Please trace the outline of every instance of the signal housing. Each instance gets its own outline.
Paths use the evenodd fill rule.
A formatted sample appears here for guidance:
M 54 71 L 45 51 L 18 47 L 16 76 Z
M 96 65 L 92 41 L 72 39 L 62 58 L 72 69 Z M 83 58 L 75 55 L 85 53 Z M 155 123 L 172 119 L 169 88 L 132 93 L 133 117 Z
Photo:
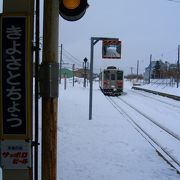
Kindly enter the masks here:
M 87 0 L 60 0 L 59 9 L 59 13 L 65 20 L 70 21 L 76 21 L 80 19 L 85 14 L 86 10 L 87 9 L 89 5 L 88 6 Z

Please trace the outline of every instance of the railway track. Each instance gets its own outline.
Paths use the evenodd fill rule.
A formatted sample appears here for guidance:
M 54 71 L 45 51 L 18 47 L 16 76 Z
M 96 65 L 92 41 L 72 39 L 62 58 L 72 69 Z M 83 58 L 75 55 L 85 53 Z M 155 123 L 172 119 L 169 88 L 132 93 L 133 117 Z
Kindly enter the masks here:
M 165 127 L 161 124 L 156 121 L 150 117 L 148 116 L 150 115 L 147 115 L 143 112 L 142 112 L 132 105 L 126 101 L 119 97 L 117 98 L 119 99 L 124 103 L 140 114 L 144 117 L 149 121 L 150 121 L 155 125 L 159 127 L 159 128 L 163 130 L 167 133 L 174 137 L 176 139 L 180 141 L 180 136 L 172 131 L 166 127 Z
M 154 137 L 151 133 L 151 131 L 147 131 L 147 129 L 136 119 L 142 119 L 143 117 L 143 123 L 146 122 L 148 127 L 151 127 L 151 130 L 154 129 L 152 132 L 158 132 L 164 139 L 166 138 L 171 140 L 169 141 L 176 143 L 180 143 L 180 138 L 178 134 L 176 134 L 169 129 L 166 128 L 160 124 L 156 122 L 151 118 L 124 100 L 120 97 L 106 97 L 111 104 L 116 108 L 118 112 L 124 116 L 126 120 L 128 120 L 135 129 L 149 142 L 160 156 L 177 171 L 178 174 L 180 174 L 180 162 L 177 157 L 172 152 L 171 145 L 168 146 L 168 148 L 156 137 Z M 130 111 L 134 113 L 129 113 Z

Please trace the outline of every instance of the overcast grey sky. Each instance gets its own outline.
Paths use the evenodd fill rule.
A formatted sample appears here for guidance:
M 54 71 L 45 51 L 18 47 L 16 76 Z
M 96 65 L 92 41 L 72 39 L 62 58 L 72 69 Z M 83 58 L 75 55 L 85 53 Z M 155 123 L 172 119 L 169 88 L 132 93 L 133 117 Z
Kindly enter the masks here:
M 89 6 L 86 13 L 83 18 L 75 22 L 70 22 L 66 21 L 60 17 L 59 40 L 59 44 L 63 43 L 63 48 L 67 51 L 65 56 L 63 56 L 64 62 L 71 63 L 75 63 L 67 55 L 68 52 L 78 59 L 79 63 L 80 64 L 86 56 L 90 60 L 90 37 L 108 37 L 119 38 L 122 42 L 122 57 L 120 60 L 102 59 L 101 51 L 102 47 L 102 42 L 98 42 L 94 47 L 94 69 L 97 73 L 101 67 L 103 68 L 109 65 L 115 65 L 122 69 L 129 74 L 133 66 L 133 72 L 136 73 L 137 60 L 139 60 L 139 68 L 140 72 L 144 72 L 144 68 L 148 66 L 150 54 L 152 54 L 153 60 L 161 59 L 168 62 L 175 63 L 177 60 L 177 48 L 180 43 L 180 3 L 172 2 L 165 0 L 88 0 Z M 2 5 L 3 0 L 0 0 Z
M 110 37 L 119 38 L 122 42 L 122 56 L 121 60 L 105 60 L 101 58 L 101 50 L 102 42 L 98 42 L 94 47 L 94 60 L 95 64 L 94 66 L 95 70 L 102 68 L 108 65 L 116 65 L 122 69 L 127 73 L 129 73 L 132 66 L 134 69 L 134 73 L 136 73 L 136 68 L 137 60 L 139 60 L 140 69 L 141 73 L 149 63 L 149 57 L 152 53 L 153 60 L 160 59 L 174 63 L 177 61 L 177 47 L 180 42 L 180 3 L 171 2 L 167 0 L 89 0 L 90 7 L 88 8 L 84 17 L 76 22 L 69 22 L 60 18 L 60 43 L 62 43 L 65 49 L 78 59 L 83 60 L 85 57 L 90 58 L 90 37 Z

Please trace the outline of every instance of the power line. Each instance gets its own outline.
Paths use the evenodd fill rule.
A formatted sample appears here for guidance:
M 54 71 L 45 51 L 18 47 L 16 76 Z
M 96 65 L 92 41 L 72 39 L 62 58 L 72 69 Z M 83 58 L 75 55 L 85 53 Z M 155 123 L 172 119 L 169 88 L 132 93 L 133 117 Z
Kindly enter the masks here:
M 66 62 L 67 61 L 77 65 L 82 65 L 82 62 L 77 61 L 74 59 L 70 57 L 66 54 L 63 53 L 63 62 Z
M 82 64 L 82 61 L 73 56 L 73 55 L 63 48 L 63 56 L 64 56 L 69 60 L 74 62 L 80 65 Z M 64 54 L 64 52 L 65 52 L 65 53 Z

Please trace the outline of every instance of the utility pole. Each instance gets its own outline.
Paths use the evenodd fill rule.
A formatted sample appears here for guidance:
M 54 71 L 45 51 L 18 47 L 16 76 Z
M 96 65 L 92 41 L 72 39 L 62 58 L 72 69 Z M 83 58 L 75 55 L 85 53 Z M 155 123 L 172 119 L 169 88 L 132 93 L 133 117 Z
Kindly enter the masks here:
M 133 67 L 129 68 L 131 69 L 131 76 L 133 73 Z
M 180 76 L 179 78 L 180 72 L 179 62 L 180 54 L 180 45 L 178 45 L 178 55 L 177 68 L 177 89 L 179 86 L 179 80 Z
M 58 102 L 59 70 L 58 56 L 59 24 L 59 0 L 44 0 L 44 12 L 43 35 L 43 56 L 42 63 L 40 69 L 40 85 L 42 100 L 42 176 L 41 174 L 42 180 L 56 180 L 57 176 L 57 161 L 56 163 L 57 157 L 57 114 Z
M 72 67 L 73 73 L 73 88 L 74 86 L 74 73 L 75 69 L 75 65 L 74 63 Z
M 131 74 L 130 79 L 131 82 L 133 78 L 133 67 L 130 67 Z
M 64 76 L 64 90 L 66 90 L 67 86 L 67 75 L 65 71 Z
M 60 77 L 60 85 L 61 83 L 62 74 L 61 76 L 62 70 L 62 51 L 63 45 L 61 43 L 60 49 L 61 47 L 60 54 L 60 71 L 59 69 Z
M 148 84 L 150 84 L 151 75 L 151 71 L 152 61 L 152 53 L 150 56 L 150 62 L 149 69 L 149 73 Z
M 139 59 L 137 62 L 137 79 L 138 81 L 138 77 L 139 67 Z

